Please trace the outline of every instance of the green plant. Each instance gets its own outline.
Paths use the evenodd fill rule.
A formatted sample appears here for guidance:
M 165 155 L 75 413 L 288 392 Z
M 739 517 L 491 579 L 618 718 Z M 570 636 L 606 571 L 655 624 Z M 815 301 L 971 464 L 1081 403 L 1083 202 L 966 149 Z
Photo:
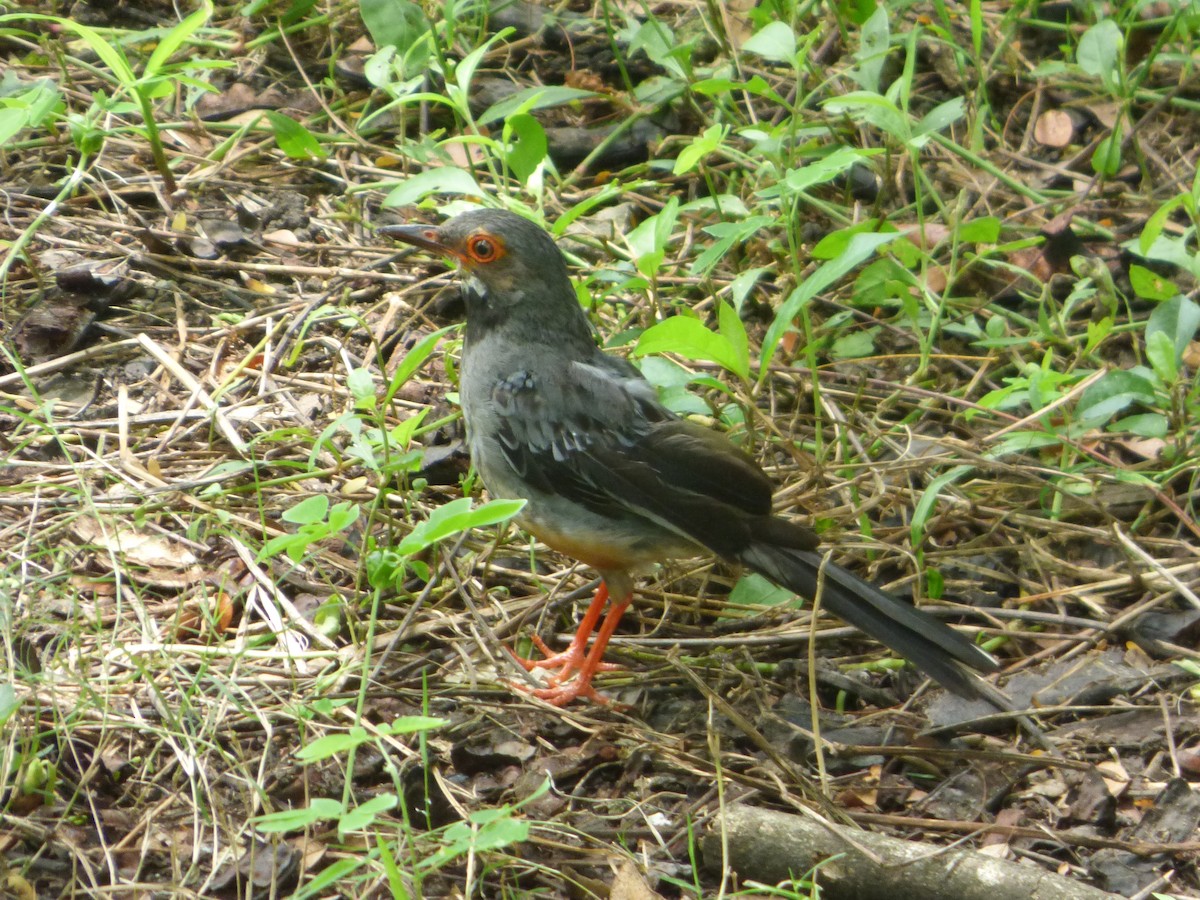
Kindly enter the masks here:
M 171 63 L 171 57 L 209 21 L 213 12 L 212 0 L 204 0 L 201 7 L 161 35 L 157 45 L 138 73 L 119 43 L 108 40 L 100 31 L 70 19 L 46 15 L 18 13 L 0 16 L 0 25 L 12 22 L 48 22 L 76 35 L 99 57 L 108 72 L 99 72 L 117 89 L 111 99 L 101 92 L 95 94 L 93 105 L 100 110 L 118 113 L 127 111 L 123 104 L 130 97 L 142 116 L 142 125 L 155 165 L 169 193 L 174 193 L 177 186 L 166 155 L 154 108 L 154 101 L 171 93 L 177 83 L 199 90 L 212 90 L 208 83 L 187 73 L 193 69 L 227 68 L 235 64 L 228 60 L 189 59 L 185 62 Z

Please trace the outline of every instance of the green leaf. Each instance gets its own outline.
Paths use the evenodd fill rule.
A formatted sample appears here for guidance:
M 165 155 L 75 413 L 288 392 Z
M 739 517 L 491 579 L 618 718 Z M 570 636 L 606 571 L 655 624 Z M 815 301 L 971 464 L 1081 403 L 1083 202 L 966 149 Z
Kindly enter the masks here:
M 23 129 L 30 120 L 29 110 L 25 108 L 11 107 L 0 109 L 0 146 L 5 145 Z
M 794 62 L 796 55 L 796 39 L 794 30 L 790 25 L 781 21 L 773 21 L 766 25 L 742 44 L 742 51 L 756 54 L 766 60 L 789 63 Z
M 785 333 L 801 310 L 811 299 L 847 274 L 871 256 L 882 246 L 898 237 L 897 232 L 887 233 L 870 232 L 853 235 L 844 252 L 836 258 L 826 262 L 792 291 L 788 298 L 776 313 L 775 317 L 768 329 L 763 342 L 759 379 L 763 380 L 769 374 L 770 366 L 779 343 Z
M 369 410 L 374 408 L 377 402 L 374 378 L 371 370 L 364 367 L 355 367 L 347 376 L 347 387 L 355 403 L 356 408 Z
M 463 169 L 448 166 L 428 169 L 403 181 L 389 193 L 382 203 L 384 207 L 406 206 L 415 204 L 430 194 L 462 194 L 482 197 L 485 193 L 471 175 Z
M 923 546 L 926 528 L 938 500 L 942 493 L 951 485 L 959 481 L 975 470 L 973 465 L 959 465 L 934 478 L 921 496 L 914 509 L 910 529 L 910 538 L 914 548 L 919 548 Z
M 136 82 L 136 77 L 126 57 L 119 47 L 109 43 L 99 32 L 83 24 L 62 17 L 37 14 L 15 13 L 0 16 L 0 24 L 36 21 L 51 22 L 79 36 L 98 57 L 111 72 L 117 81 L 132 90 Z
M 1112 19 L 1104 19 L 1087 30 L 1080 39 L 1076 54 L 1077 63 L 1085 73 L 1098 78 L 1110 89 L 1116 84 L 1116 72 L 1119 62 L 1123 37 L 1119 27 Z
M 461 498 L 445 504 L 433 510 L 428 519 L 418 524 L 401 542 L 395 551 L 402 556 L 411 556 L 446 538 L 470 528 L 487 526 L 508 520 L 518 513 L 525 504 L 525 500 L 492 500 L 472 510 L 470 498 Z
M 1122 139 L 1121 130 L 1118 125 L 1111 133 L 1100 140 L 1093 154 L 1091 162 L 1095 172 L 1107 178 L 1113 178 L 1120 169 L 1122 158 Z
M 656 353 L 671 352 L 692 360 L 714 362 L 742 378 L 748 378 L 748 351 L 745 346 L 738 348 L 726 335 L 712 332 L 697 319 L 684 315 L 676 315 L 654 325 L 640 336 L 634 352 L 637 357 Z M 731 311 L 736 319 L 736 313 Z
M 856 91 L 825 101 L 823 107 L 832 114 L 848 114 L 854 119 L 871 124 L 901 143 L 908 143 L 912 137 L 912 133 L 908 118 L 894 102 L 876 93 L 860 91 Z
M 993 216 L 987 216 L 962 223 L 958 230 L 958 240 L 967 243 L 994 243 L 999 239 L 1001 228 L 1000 220 Z
M 390 404 L 395 395 L 427 360 L 432 354 L 441 338 L 449 331 L 459 326 L 451 325 L 431 333 L 423 338 L 415 345 L 407 351 L 392 376 L 388 389 L 385 405 Z
M 827 183 L 843 173 L 865 158 L 867 154 L 853 148 L 841 147 L 824 157 L 816 160 L 799 168 L 786 170 L 783 181 L 788 191 L 796 193 L 802 192 L 815 185 Z
M 689 270 L 691 275 L 703 277 L 708 274 L 735 245 L 743 244 L 762 228 L 777 224 L 777 219 L 769 216 L 753 216 L 737 222 L 721 222 L 704 228 L 703 231 L 715 239 L 696 259 Z
M 718 307 L 718 326 L 721 334 L 728 342 L 736 363 L 736 368 L 730 370 L 744 379 L 749 379 L 749 342 L 745 327 L 737 311 L 728 302 L 720 301 Z
M 431 25 L 419 4 L 406 0 L 360 0 L 359 6 L 360 14 L 376 48 L 394 47 L 400 54 L 404 54 L 429 31 Z
M 1145 378 L 1126 370 L 1116 369 L 1108 372 L 1085 390 L 1077 402 L 1076 415 L 1085 425 L 1096 426 L 1108 422 L 1118 413 L 1134 403 L 1154 404 L 1155 398 L 1155 389 L 1153 384 Z
M 731 604 L 758 606 L 771 606 L 789 602 L 795 599 L 795 594 L 787 589 L 779 586 L 760 575 L 752 572 L 741 577 L 735 585 L 728 598 Z
M 357 504 L 350 501 L 343 501 L 333 506 L 330 510 L 328 520 L 329 533 L 337 533 L 346 529 L 358 519 L 360 512 L 360 508 Z
M 1175 360 L 1180 359 L 1184 351 L 1195 336 L 1200 324 L 1200 307 L 1192 300 L 1180 294 L 1158 305 L 1150 315 L 1146 328 L 1146 338 L 1148 346 L 1153 335 L 1159 333 L 1165 334 L 1173 343 Z
M 347 811 L 338 819 L 338 836 L 344 839 L 344 835 L 351 832 L 363 830 L 373 824 L 380 814 L 385 813 L 395 808 L 400 800 L 394 793 L 383 793 Z
M 329 155 L 321 146 L 313 134 L 289 116 L 269 110 L 264 113 L 271 125 L 277 146 L 291 159 L 302 160 L 325 159 Z
M 1173 340 L 1168 334 L 1162 331 L 1157 331 L 1147 334 L 1146 343 L 1146 356 L 1153 370 L 1164 383 L 1169 385 L 1174 383 L 1178 375 L 1178 361 Z
M 393 736 L 397 735 L 418 733 L 443 727 L 449 724 L 449 720 L 435 717 L 416 715 L 399 716 L 389 724 L 380 726 L 380 733 Z
M 956 97 L 940 104 L 924 116 L 913 130 L 913 136 L 910 142 L 915 146 L 921 146 L 930 134 L 942 131 L 962 118 L 965 110 L 965 97 Z
M 890 47 L 889 10 L 886 4 L 880 3 L 874 10 L 868 19 L 862 24 L 859 49 L 854 53 L 854 58 L 858 64 L 850 73 L 855 82 L 869 92 L 879 93 L 881 75 Z
M 1127 431 L 1142 437 L 1153 438 L 1164 438 L 1168 433 L 1168 421 L 1165 415 L 1158 413 L 1143 413 L 1127 416 L 1112 423 L 1109 430 L 1116 431 Z
M 714 124 L 706 128 L 704 132 L 695 138 L 678 153 L 673 169 L 673 175 L 678 176 L 688 173 L 702 160 L 717 149 L 727 135 L 729 130 L 728 126 L 718 124 Z
M 1162 233 L 1164 225 L 1170 216 L 1187 198 L 1187 194 L 1180 194 L 1163 204 L 1148 218 L 1138 241 L 1138 247 L 1141 254 L 1146 255 Z
M 324 494 L 315 494 L 303 500 L 282 513 L 281 518 L 287 522 L 300 525 L 317 523 L 325 521 L 329 506 L 329 498 Z
M 1160 301 L 1167 300 L 1180 293 L 1178 289 L 1174 283 L 1145 267 L 1132 263 L 1129 268 L 1129 276 L 1132 288 L 1137 296 L 1147 299 Z
M 13 685 L 6 683 L 0 683 L 0 727 L 2 727 L 11 717 L 16 710 L 20 708 L 21 702 L 16 696 Z
M 160 41 L 143 68 L 142 78 L 146 80 L 156 77 L 173 54 L 201 27 L 206 23 L 213 13 L 213 6 L 210 0 L 204 0 L 200 7 L 182 21 L 170 29 Z
M 313 762 L 329 758 L 336 755 L 344 754 L 371 740 L 371 736 L 366 729 L 360 726 L 355 726 L 343 733 L 335 733 L 326 735 L 302 747 L 295 752 L 295 758 L 302 762 Z
M 830 355 L 835 359 L 846 359 L 866 357 L 874 354 L 875 350 L 874 338 L 880 330 L 881 326 L 873 326 L 869 328 L 856 330 L 838 338 L 834 341 L 830 349 Z
M 510 117 L 505 123 L 504 131 L 511 144 L 504 156 L 505 162 L 520 182 L 526 183 L 546 158 L 548 146 L 546 134 L 540 123 L 531 115 L 524 113 Z
M 335 819 L 341 815 L 343 808 L 341 801 L 328 798 L 316 798 L 305 807 L 271 813 L 253 818 L 251 822 L 260 833 L 279 833 L 299 830 L 321 821 Z
M 506 97 L 494 104 L 478 117 L 478 124 L 483 125 L 507 119 L 511 114 L 519 110 L 523 112 L 560 106 L 584 99 L 598 96 L 597 92 L 561 86 L 547 86 L 526 88 Z

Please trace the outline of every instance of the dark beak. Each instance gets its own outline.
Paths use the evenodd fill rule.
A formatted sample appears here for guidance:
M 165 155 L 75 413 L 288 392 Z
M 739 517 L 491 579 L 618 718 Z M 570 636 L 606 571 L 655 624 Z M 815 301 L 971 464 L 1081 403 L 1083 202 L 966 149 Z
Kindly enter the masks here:
M 436 227 L 425 225 L 386 225 L 375 229 L 375 233 L 386 236 L 410 245 L 444 255 L 456 257 L 454 251 L 440 241 L 440 234 Z

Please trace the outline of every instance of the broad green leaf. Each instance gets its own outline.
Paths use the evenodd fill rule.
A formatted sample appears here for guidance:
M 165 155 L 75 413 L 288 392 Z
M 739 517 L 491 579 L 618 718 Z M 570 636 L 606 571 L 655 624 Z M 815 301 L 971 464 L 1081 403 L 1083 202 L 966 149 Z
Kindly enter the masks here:
M 356 367 L 347 375 L 347 387 L 358 409 L 372 409 L 376 404 L 376 388 L 372 371 L 364 367 Z
M 284 511 L 281 516 L 284 521 L 299 525 L 310 524 L 325 521 L 329 506 L 329 498 L 324 494 L 315 494 L 303 500 L 299 503 Z
M 858 64 L 850 73 L 855 82 L 868 91 L 877 93 L 880 88 L 880 76 L 890 48 L 889 12 L 886 4 L 881 3 L 863 24 L 860 33 L 860 46 L 854 57 Z
M 733 353 L 736 364 L 736 368 L 732 370 L 743 379 L 749 379 L 749 342 L 745 327 L 736 309 L 728 303 L 720 301 L 718 307 L 718 326 L 721 334 L 727 341 Z
M 1136 295 L 1145 299 L 1162 301 L 1170 299 L 1180 293 L 1175 284 L 1169 280 L 1142 266 L 1132 263 L 1129 268 L 1129 276 L 1131 285 Z
M 1169 338 L 1174 348 L 1174 356 L 1177 361 L 1195 336 L 1200 324 L 1200 308 L 1194 300 L 1178 295 L 1159 304 L 1150 315 L 1146 328 L 1146 337 L 1148 345 L 1154 333 L 1163 333 Z
M 1147 253 L 1162 233 L 1163 227 L 1168 218 L 1179 206 L 1185 202 L 1186 195 L 1180 194 L 1163 204 L 1148 218 L 1138 239 L 1138 247 L 1143 256 Z
M 777 219 L 769 216 L 753 216 L 739 221 L 718 223 L 704 228 L 703 231 L 715 239 L 694 261 L 689 271 L 692 276 L 704 276 L 715 267 L 733 246 L 743 244 L 762 228 L 777 224 Z
M 1112 423 L 1108 430 L 1117 431 L 1127 431 L 1142 437 L 1153 438 L 1163 438 L 1168 434 L 1169 424 L 1166 416 L 1160 413 L 1142 413 L 1124 417 Z
M 313 762 L 329 758 L 333 756 L 346 753 L 371 740 L 371 736 L 366 729 L 360 726 L 354 726 L 345 732 L 325 735 L 302 747 L 295 752 L 295 758 L 302 762 Z
M 1093 154 L 1091 162 L 1095 172 L 1107 178 L 1113 178 L 1120 170 L 1122 159 L 1122 141 L 1121 130 L 1118 125 L 1111 133 L 1100 140 Z
M 343 807 L 340 801 L 329 798 L 316 798 L 305 807 L 271 813 L 253 818 L 251 822 L 260 833 L 279 833 L 300 830 L 319 821 L 335 819 L 341 815 Z
M 827 101 L 823 104 L 825 109 L 832 114 L 848 114 L 853 118 L 873 125 L 899 142 L 908 143 L 912 136 L 911 126 L 905 113 L 890 100 L 876 93 L 861 91 L 856 91 Z
M 574 88 L 559 86 L 541 86 L 523 89 L 494 104 L 478 117 L 479 124 L 484 125 L 507 119 L 513 113 L 519 110 L 523 112 L 560 106 L 587 98 L 598 96 L 596 92 Z
M 370 826 L 377 819 L 380 814 L 388 812 L 396 807 L 399 799 L 395 793 L 382 793 L 347 811 L 338 820 L 338 832 L 341 837 L 348 833 L 362 830 Z
M 1098 78 L 1110 89 L 1116 84 L 1116 72 L 1120 59 L 1123 36 L 1116 22 L 1111 19 L 1104 19 L 1088 29 L 1080 39 L 1077 49 L 1076 59 L 1080 67 L 1085 73 Z
M 30 120 L 29 110 L 25 108 L 12 107 L 8 108 L 0 108 L 0 146 L 5 145 L 21 131 Z
M 264 113 L 271 125 L 277 146 L 291 159 L 302 160 L 324 159 L 329 155 L 321 146 L 314 135 L 298 122 L 284 114 L 269 110 Z
M 673 174 L 677 176 L 690 172 L 699 162 L 712 153 L 721 145 L 728 133 L 729 129 L 727 125 L 713 124 L 706 129 L 703 133 L 696 137 L 680 151 L 674 163 Z
M 728 599 L 731 604 L 758 606 L 776 605 L 792 601 L 796 595 L 787 589 L 777 585 L 757 573 L 749 573 L 740 578 L 730 593 Z
M 1108 372 L 1085 390 L 1077 402 L 1076 415 L 1082 422 L 1093 426 L 1105 423 L 1133 403 L 1153 404 L 1155 400 L 1155 386 L 1145 378 L 1126 370 L 1117 369 Z
M 4 683 L 0 683 L 0 726 L 4 725 L 16 710 L 20 708 L 21 702 L 16 696 L 14 688 L 12 684 Z
M 430 23 L 419 4 L 406 0 L 360 0 L 359 7 L 360 14 L 376 48 L 381 49 L 388 47 L 394 48 L 403 55 L 430 30 Z
M 956 97 L 940 104 L 924 116 L 913 130 L 912 144 L 919 147 L 930 134 L 943 131 L 963 117 L 965 108 L 965 99 L 961 97 Z
M 789 191 L 798 193 L 816 185 L 827 183 L 848 170 L 863 159 L 865 154 L 855 149 L 842 146 L 829 155 L 795 169 L 789 169 L 784 176 L 784 184 Z
M 993 216 L 987 216 L 962 223 L 958 230 L 958 238 L 961 242 L 970 243 L 994 243 L 999 239 L 1001 227 L 1000 220 Z
M 389 724 L 384 725 L 379 728 L 381 734 L 393 735 L 409 734 L 432 730 L 449 725 L 449 720 L 435 717 L 416 715 L 399 716 Z
M 670 352 L 691 360 L 714 362 L 742 378 L 749 378 L 747 349 L 736 347 L 725 334 L 714 333 L 697 319 L 683 315 L 677 315 L 660 322 L 643 332 L 634 351 L 635 355 L 642 356 L 655 353 Z
M 1169 335 L 1162 331 L 1147 333 L 1146 344 L 1146 357 L 1153 370 L 1164 383 L 1168 385 L 1174 383 L 1178 375 L 1178 362 L 1173 341 Z
M 511 144 L 504 157 L 507 165 L 520 182 L 526 183 L 545 159 L 547 155 L 548 144 L 545 132 L 538 120 L 529 114 L 523 113 L 510 117 L 505 123 L 505 132 L 511 139 Z
M 339 533 L 347 528 L 357 520 L 360 514 L 360 508 L 357 504 L 350 501 L 343 501 L 333 506 L 330 510 L 328 520 L 329 531 L 333 534 Z
M 435 331 L 423 338 L 407 352 L 393 374 L 389 385 L 386 402 L 390 403 L 394 396 L 425 362 L 432 354 L 441 338 L 449 331 L 457 326 L 452 325 Z
M 880 325 L 856 330 L 836 339 L 830 349 L 830 355 L 835 359 L 845 359 L 866 357 L 875 353 L 874 339 L 880 330 Z
M 767 60 L 778 62 L 790 63 L 794 61 L 796 54 L 796 41 L 795 32 L 789 24 L 779 21 L 773 21 L 762 28 L 743 43 L 741 49 L 745 52 L 753 53 Z
M 471 498 L 461 498 L 445 504 L 433 510 L 428 519 L 418 524 L 401 542 L 395 551 L 401 556 L 411 556 L 448 537 L 474 527 L 486 527 L 512 518 L 525 504 L 525 500 L 492 500 L 476 508 L 471 508 Z
M 405 180 L 392 190 L 384 200 L 382 205 L 386 207 L 413 205 L 431 194 L 462 194 L 476 196 L 483 196 L 484 192 L 472 176 L 465 170 L 455 167 L 446 166 L 426 170 Z

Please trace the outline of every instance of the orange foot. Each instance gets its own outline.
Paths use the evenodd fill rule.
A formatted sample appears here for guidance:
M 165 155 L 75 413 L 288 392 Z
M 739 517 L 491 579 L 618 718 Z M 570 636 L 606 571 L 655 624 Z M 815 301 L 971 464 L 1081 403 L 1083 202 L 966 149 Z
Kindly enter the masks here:
M 630 598 L 614 604 L 609 611 L 589 652 L 585 652 L 587 642 L 596 625 L 608 596 L 607 586 L 602 582 L 569 646 L 560 653 L 555 653 L 537 636 L 532 639 L 536 647 L 546 657 L 539 660 L 529 660 L 509 651 L 517 662 L 528 671 L 538 668 L 559 669 L 549 680 L 550 687 L 534 689 L 521 685 L 515 687 L 560 708 L 580 697 L 604 704 L 611 702 L 592 687 L 591 682 L 596 672 L 617 669 L 617 665 L 601 662 L 602 654 Z

